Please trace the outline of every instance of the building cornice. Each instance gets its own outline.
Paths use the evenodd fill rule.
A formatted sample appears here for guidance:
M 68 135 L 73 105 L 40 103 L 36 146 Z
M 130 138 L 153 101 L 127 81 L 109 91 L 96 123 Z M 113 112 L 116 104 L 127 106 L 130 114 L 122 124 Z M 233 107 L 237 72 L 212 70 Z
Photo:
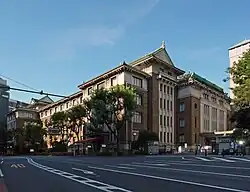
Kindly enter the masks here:
M 129 72 L 142 76 L 146 78 L 150 76 L 146 73 L 135 68 L 126 64 L 127 63 L 123 63 L 123 64 L 105 73 L 90 80 L 78 86 L 79 89 L 84 89 L 88 87 L 98 83 L 111 77 L 117 74 L 121 73 L 125 71 Z

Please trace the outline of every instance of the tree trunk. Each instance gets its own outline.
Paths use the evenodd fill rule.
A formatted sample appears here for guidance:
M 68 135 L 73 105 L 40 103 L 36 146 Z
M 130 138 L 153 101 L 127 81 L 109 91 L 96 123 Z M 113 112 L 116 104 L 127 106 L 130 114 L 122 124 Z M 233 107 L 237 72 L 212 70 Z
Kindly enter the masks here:
M 116 139 L 116 150 L 117 156 L 119 156 L 120 150 L 120 131 L 117 130 Z

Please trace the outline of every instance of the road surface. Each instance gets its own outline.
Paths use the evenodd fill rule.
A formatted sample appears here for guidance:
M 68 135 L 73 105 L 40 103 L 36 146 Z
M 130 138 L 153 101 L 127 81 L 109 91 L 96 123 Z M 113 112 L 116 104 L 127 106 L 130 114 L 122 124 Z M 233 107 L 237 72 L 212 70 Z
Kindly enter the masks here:
M 170 156 L 123 157 L 43 157 L 39 156 L 29 157 L 4 157 L 3 162 L 0 166 L 0 192 L 18 192 L 22 191 L 29 192 L 62 192 L 75 191 L 96 192 L 100 191 L 113 192 L 164 192 L 168 191 L 203 192 L 220 192 L 224 191 L 239 192 L 245 192 L 250 191 L 250 157 L 232 157 L 210 156 L 206 157 L 202 156 Z

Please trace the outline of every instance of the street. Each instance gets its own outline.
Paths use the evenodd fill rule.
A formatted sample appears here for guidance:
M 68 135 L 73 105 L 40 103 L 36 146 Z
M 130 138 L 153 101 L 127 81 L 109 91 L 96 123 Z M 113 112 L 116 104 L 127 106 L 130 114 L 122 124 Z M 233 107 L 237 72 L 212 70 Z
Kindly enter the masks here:
M 152 156 L 130 157 L 60 157 L 53 156 L 11 157 L 4 157 L 0 165 L 0 192 L 18 192 L 22 191 L 29 192 L 53 192 L 84 191 L 95 192 L 99 191 L 114 192 L 129 192 L 133 191 L 140 192 L 150 192 L 154 191 L 161 192 L 171 191 L 210 192 L 228 191 L 235 192 L 245 192 L 250 191 L 250 157 L 244 157 L 228 156 L 224 157 L 218 156 L 199 156 L 187 155 L 183 156 L 179 155 L 170 155 L 166 156 Z

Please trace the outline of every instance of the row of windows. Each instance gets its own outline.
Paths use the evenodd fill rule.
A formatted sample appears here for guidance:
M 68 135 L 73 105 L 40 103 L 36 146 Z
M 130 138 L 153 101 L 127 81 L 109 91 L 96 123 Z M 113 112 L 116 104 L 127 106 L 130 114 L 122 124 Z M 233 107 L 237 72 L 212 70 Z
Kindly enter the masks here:
M 209 100 L 209 95 L 205 93 L 203 93 L 203 98 L 207 100 Z M 211 101 L 215 103 L 217 103 L 217 98 L 213 96 L 211 96 Z M 222 107 L 224 103 L 223 100 L 219 99 L 221 100 L 218 100 L 219 103 Z
M 160 125 L 167 126 L 168 126 L 172 127 L 173 125 L 173 120 L 171 115 L 171 117 L 167 116 L 167 117 L 164 115 L 160 115 Z
M 167 109 L 169 112 L 169 110 L 172 111 L 173 109 L 173 105 L 172 101 L 167 100 L 167 101 L 166 103 L 166 99 L 164 99 L 160 98 L 160 108 L 163 109 Z
M 180 103 L 179 110 L 180 112 L 184 112 L 185 110 L 185 103 Z M 197 109 L 198 107 L 197 103 L 194 103 L 194 108 Z
M 172 143 L 173 141 L 173 137 L 172 133 L 167 133 L 166 135 L 166 132 L 160 132 L 160 139 L 159 137 L 160 141 L 160 142 L 167 143 Z
M 65 109 L 67 110 L 68 109 L 72 106 L 78 105 L 80 102 L 80 104 L 83 103 L 83 97 L 81 96 L 80 98 L 74 99 L 71 101 L 65 102 L 67 103 L 61 104 L 61 105 L 54 108 L 52 108 L 41 113 L 41 118 L 45 116 L 46 118 L 46 116 L 50 116 L 54 113 L 61 111 L 63 111 Z
M 173 87 L 168 86 L 166 85 L 160 84 L 160 91 L 162 92 L 163 90 L 163 92 L 168 94 L 169 95 L 173 95 Z

